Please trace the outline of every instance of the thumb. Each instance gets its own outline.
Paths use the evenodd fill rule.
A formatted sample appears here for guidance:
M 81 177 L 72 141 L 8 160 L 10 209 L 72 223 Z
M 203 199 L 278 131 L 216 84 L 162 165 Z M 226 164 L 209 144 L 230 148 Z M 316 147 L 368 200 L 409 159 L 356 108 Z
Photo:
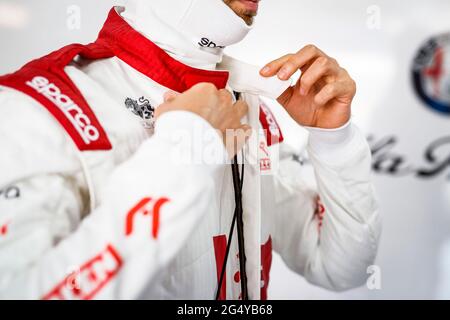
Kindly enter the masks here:
M 167 103 L 162 103 L 157 109 L 156 107 L 155 114 L 155 119 L 157 119 L 163 114 L 171 110 L 173 110 L 172 109 L 171 105 Z
M 246 141 L 251 137 L 253 132 L 252 133 L 252 128 L 251 126 L 247 124 L 242 124 L 244 125 L 241 125 L 240 129 L 244 131 L 245 137 L 245 141 Z

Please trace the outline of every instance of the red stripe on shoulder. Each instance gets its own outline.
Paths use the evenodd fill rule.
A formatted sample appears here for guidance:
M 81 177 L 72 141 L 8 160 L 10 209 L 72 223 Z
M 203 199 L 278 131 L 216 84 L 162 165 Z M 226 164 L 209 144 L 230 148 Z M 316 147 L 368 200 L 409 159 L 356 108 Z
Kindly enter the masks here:
M 113 149 L 106 133 L 92 110 L 80 92 L 69 77 L 64 73 L 64 67 L 68 63 L 78 54 L 88 50 L 88 48 L 80 45 L 71 45 L 40 59 L 34 60 L 15 73 L 0 77 L 0 85 L 12 88 L 21 92 L 31 97 L 47 109 L 66 131 L 74 142 L 80 151 L 107 150 Z

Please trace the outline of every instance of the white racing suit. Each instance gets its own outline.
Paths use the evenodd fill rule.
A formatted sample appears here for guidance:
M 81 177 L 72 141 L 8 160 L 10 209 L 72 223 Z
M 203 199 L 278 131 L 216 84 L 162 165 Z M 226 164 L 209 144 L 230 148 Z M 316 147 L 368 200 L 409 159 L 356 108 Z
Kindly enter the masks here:
M 182 92 L 199 82 L 211 82 L 218 87 L 240 92 L 250 109 L 246 121 L 254 128 L 266 129 L 251 136 L 244 156 L 243 207 L 248 288 L 250 299 L 267 298 L 272 249 L 280 254 L 288 266 L 313 283 L 334 290 L 343 290 L 364 284 L 366 277 L 366 268 L 374 262 L 380 231 L 380 222 L 370 180 L 370 152 L 363 136 L 352 123 L 335 133 L 321 130 L 312 130 L 307 151 L 315 173 L 317 188 L 311 187 L 302 174 L 304 167 L 297 159 L 301 150 L 290 151 L 282 142 L 282 134 L 274 117 L 257 95 L 258 82 L 278 86 L 278 82 L 259 78 L 254 68 L 227 57 L 218 68 L 227 71 L 209 71 L 192 68 L 177 61 L 136 31 L 112 8 L 97 41 L 87 46 L 71 45 L 30 63 L 17 72 L 0 78 L 0 153 L 0 294 L 2 298 L 55 299 L 214 298 L 235 206 L 231 170 L 222 160 L 226 157 L 222 142 L 217 134 L 210 139 L 210 144 L 216 151 L 213 165 L 193 161 L 174 163 L 173 154 L 182 149 L 193 155 L 196 151 L 189 139 L 172 140 L 170 134 L 180 130 L 190 137 L 195 135 L 194 130 L 211 130 L 208 123 L 192 113 L 178 111 L 165 114 L 155 124 L 152 117 L 165 92 L 171 90 Z M 234 236 L 220 299 L 239 299 L 241 290 L 237 244 Z

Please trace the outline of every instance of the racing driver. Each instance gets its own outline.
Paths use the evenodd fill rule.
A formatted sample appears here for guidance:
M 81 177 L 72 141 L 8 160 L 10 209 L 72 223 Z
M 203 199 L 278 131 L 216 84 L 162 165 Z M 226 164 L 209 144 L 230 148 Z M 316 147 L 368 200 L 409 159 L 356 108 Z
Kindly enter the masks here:
M 370 180 L 370 152 L 363 135 L 351 121 L 351 104 L 356 91 L 355 83 L 338 62 L 311 44 L 273 61 L 261 68 L 238 61 L 224 54 L 224 48 L 240 42 L 251 30 L 260 0 L 129 0 L 124 7 L 113 7 L 96 41 L 88 45 L 72 44 L 27 64 L 18 71 L 0 78 L 0 104 L 3 111 L 0 124 L 0 295 L 6 298 L 51 299 L 266 299 L 273 251 L 278 252 L 289 267 L 312 283 L 333 290 L 344 290 L 365 284 L 367 269 L 375 260 L 381 226 Z M 262 97 L 276 99 L 296 122 L 308 130 L 307 161 L 300 161 L 303 150 L 293 150 L 283 143 L 283 131 Z M 226 149 L 215 130 L 242 129 L 246 132 L 251 131 L 243 148 Z M 302 75 L 294 85 L 290 79 L 298 70 Z M 312 163 L 315 179 L 308 179 L 308 166 Z

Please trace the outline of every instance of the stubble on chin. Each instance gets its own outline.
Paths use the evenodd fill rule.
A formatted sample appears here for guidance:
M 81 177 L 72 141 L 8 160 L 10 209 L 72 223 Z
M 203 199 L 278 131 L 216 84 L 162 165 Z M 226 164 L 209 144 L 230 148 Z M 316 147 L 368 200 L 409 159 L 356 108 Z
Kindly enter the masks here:
M 231 8 L 238 16 L 244 20 L 246 24 L 250 26 L 251 25 L 253 24 L 254 18 L 256 15 L 255 13 L 242 8 L 237 0 L 223 0 L 225 4 Z

